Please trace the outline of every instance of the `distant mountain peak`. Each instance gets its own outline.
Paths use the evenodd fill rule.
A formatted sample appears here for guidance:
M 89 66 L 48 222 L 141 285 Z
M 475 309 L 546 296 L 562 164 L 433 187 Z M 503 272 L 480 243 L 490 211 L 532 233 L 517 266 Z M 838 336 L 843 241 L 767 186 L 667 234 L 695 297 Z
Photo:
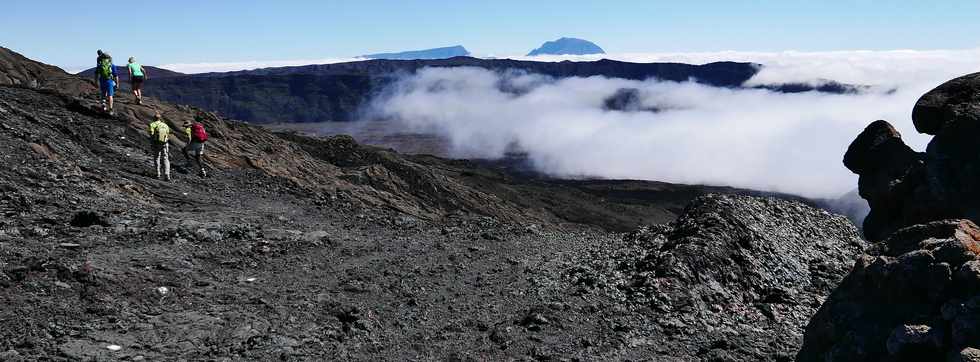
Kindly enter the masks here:
M 444 47 L 421 50 L 406 51 L 391 53 L 382 53 L 363 55 L 360 57 L 370 59 L 408 60 L 423 59 L 445 59 L 460 56 L 469 56 L 470 52 L 464 47 L 460 45 Z
M 529 52 L 527 56 L 546 55 L 576 55 L 599 54 L 605 54 L 604 50 L 596 44 L 584 39 L 566 37 L 562 37 L 554 41 L 545 42 L 542 46 Z

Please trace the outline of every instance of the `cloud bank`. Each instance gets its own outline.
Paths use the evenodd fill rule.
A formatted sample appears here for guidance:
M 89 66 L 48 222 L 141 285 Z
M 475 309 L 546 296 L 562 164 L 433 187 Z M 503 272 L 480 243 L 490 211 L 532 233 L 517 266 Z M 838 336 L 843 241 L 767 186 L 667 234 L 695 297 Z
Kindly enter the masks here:
M 824 79 L 875 86 L 877 90 L 853 96 L 814 93 L 784 94 L 755 89 L 721 89 L 689 82 L 635 81 L 598 77 L 558 79 L 512 72 L 494 72 L 476 68 L 429 68 L 394 83 L 372 106 L 376 115 L 396 120 L 409 130 L 442 134 L 450 141 L 455 156 L 499 158 L 515 144 L 527 152 L 536 168 L 551 175 L 642 179 L 694 184 L 715 184 L 794 193 L 812 197 L 835 197 L 856 187 L 856 178 L 840 164 L 848 143 L 874 119 L 889 119 L 901 130 L 911 146 L 922 148 L 929 138 L 914 133 L 910 118 L 911 108 L 922 93 L 955 76 L 980 70 L 980 50 L 960 51 L 829 52 L 642 54 L 619 56 L 620 60 L 701 63 L 722 60 L 750 61 L 767 65 L 750 83 L 759 84 L 818 81 Z M 603 110 L 603 101 L 621 88 L 636 88 L 642 108 L 656 108 L 660 112 Z M 593 60 L 599 57 L 534 57 L 538 60 Z

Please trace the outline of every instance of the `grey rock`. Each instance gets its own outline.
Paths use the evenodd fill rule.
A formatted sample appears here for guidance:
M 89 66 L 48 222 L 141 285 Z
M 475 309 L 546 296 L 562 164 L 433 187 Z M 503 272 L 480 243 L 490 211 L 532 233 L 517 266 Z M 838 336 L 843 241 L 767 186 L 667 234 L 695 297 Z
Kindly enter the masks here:
M 927 356 L 935 353 L 942 348 L 943 342 L 943 335 L 941 330 L 925 325 L 903 325 L 895 328 L 889 337 L 886 343 L 886 347 L 890 355 L 908 358 L 913 354 L 921 353 Z

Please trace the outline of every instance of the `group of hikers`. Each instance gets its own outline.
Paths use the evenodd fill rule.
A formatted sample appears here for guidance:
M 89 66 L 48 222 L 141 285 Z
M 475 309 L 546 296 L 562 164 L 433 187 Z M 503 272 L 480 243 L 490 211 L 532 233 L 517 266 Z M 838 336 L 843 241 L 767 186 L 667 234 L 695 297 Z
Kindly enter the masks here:
M 153 121 L 149 124 L 148 131 L 156 167 L 157 178 L 162 180 L 171 181 L 169 154 L 169 145 L 171 130 L 158 109 L 154 114 Z M 188 141 L 182 152 L 190 167 L 192 157 L 199 175 L 205 178 L 207 174 L 202 159 L 208 136 L 203 124 L 203 114 L 198 113 L 193 122 L 185 121 L 182 125 Z M 95 71 L 95 76 L 100 88 L 101 104 L 104 112 L 114 115 L 113 106 L 113 97 L 119 83 L 119 77 L 110 55 L 98 49 L 97 65 Z M 141 64 L 137 63 L 134 57 L 129 57 L 127 66 L 132 91 L 138 105 L 143 105 L 142 85 L 146 79 L 147 73 Z
M 107 111 L 110 115 L 114 115 L 113 106 L 113 98 L 115 91 L 119 85 L 119 77 L 111 56 L 100 49 L 97 52 L 97 64 L 95 70 L 95 76 L 99 86 L 102 98 L 102 103 L 103 111 Z M 137 104 L 143 104 L 142 95 L 142 87 L 147 75 L 145 69 L 141 64 L 137 63 L 134 57 L 129 57 L 127 67 L 131 89 Z

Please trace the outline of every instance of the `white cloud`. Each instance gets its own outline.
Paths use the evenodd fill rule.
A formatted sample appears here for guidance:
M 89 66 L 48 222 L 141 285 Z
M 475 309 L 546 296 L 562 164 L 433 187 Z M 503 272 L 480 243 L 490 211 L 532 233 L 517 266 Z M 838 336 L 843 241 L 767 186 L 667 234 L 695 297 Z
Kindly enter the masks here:
M 856 96 L 814 93 L 784 94 L 761 90 L 739 90 L 716 88 L 688 82 L 633 81 L 600 77 L 557 79 L 511 72 L 498 73 L 476 68 L 430 68 L 404 78 L 375 102 L 374 111 L 396 119 L 411 129 L 438 132 L 448 137 L 457 156 L 499 157 L 515 142 L 525 149 L 539 170 L 556 175 L 581 175 L 726 185 L 787 192 L 818 197 L 835 197 L 855 187 L 857 178 L 842 166 L 841 158 L 849 143 L 867 124 L 876 119 L 887 119 L 898 127 L 912 147 L 922 148 L 929 138 L 915 133 L 910 120 L 911 108 L 921 94 L 948 79 L 980 69 L 980 50 L 950 51 L 826 52 L 647 54 L 603 57 L 634 61 L 671 61 L 699 63 L 721 60 L 750 61 L 768 65 L 750 82 L 758 84 L 811 81 L 825 79 L 876 86 L 874 91 Z M 638 88 L 644 106 L 667 109 L 659 113 L 603 111 L 602 101 L 620 88 Z M 546 59 L 594 60 L 601 57 L 554 57 Z M 501 84 L 521 92 L 501 92 Z
M 887 119 L 896 125 L 911 146 L 922 150 L 930 137 L 915 133 L 910 117 L 912 106 L 921 94 L 955 76 L 980 71 L 980 49 L 960 50 L 914 50 L 803 52 L 799 51 L 765 52 L 638 53 L 579 56 L 515 56 L 509 58 L 542 61 L 592 61 L 604 58 L 632 62 L 675 62 L 701 64 L 717 61 L 757 62 L 766 66 L 748 83 L 763 84 L 833 80 L 845 83 L 871 85 L 875 91 L 863 95 L 782 94 L 759 90 L 726 90 L 694 84 L 650 81 L 642 82 L 597 77 L 557 80 L 513 73 L 500 74 L 479 69 L 429 69 L 399 82 L 399 90 L 376 103 L 375 111 L 401 119 L 405 126 L 445 134 L 454 146 L 455 156 L 499 157 L 513 141 L 523 145 L 541 170 L 558 175 L 582 175 L 730 185 L 799 193 L 810 196 L 834 196 L 854 188 L 857 178 L 843 167 L 840 160 L 847 145 L 872 119 Z M 162 67 L 188 73 L 238 70 L 362 60 L 357 58 L 183 64 L 169 64 Z M 646 105 L 670 108 L 663 113 L 602 111 L 602 100 L 624 86 L 639 89 Z M 527 91 L 520 96 L 498 90 L 499 81 Z
M 634 53 L 575 56 L 567 55 L 558 56 L 512 57 L 516 59 L 544 61 L 595 61 L 603 58 L 630 62 L 676 62 L 692 64 L 701 64 L 719 61 L 751 62 L 765 64 L 765 69 L 753 81 L 758 83 L 803 82 L 825 79 L 846 83 L 888 86 L 906 85 L 917 82 L 932 82 L 965 73 L 980 71 L 980 49 L 959 50 L 908 50 L 804 52 L 800 51 L 760 52 L 730 51 L 690 53 Z

